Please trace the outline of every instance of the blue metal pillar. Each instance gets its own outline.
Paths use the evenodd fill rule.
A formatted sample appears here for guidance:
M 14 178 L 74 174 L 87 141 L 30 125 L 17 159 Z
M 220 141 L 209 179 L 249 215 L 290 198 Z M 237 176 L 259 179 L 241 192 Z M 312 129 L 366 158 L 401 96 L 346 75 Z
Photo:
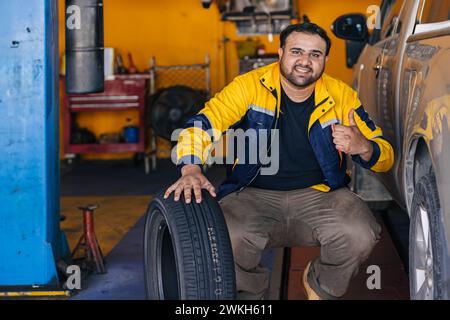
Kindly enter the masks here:
M 58 45 L 57 0 L 16 0 L 12 1 L 0 1 L 0 286 L 58 285 L 56 262 L 68 253 L 67 242 L 59 226 L 59 87 L 58 76 L 59 68 Z

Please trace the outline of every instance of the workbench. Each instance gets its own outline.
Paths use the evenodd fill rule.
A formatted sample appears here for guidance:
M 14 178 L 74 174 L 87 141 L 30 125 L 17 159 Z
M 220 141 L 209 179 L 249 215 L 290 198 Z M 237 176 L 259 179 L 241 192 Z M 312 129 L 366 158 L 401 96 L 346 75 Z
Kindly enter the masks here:
M 65 153 L 74 154 L 97 153 L 126 153 L 131 152 L 140 153 L 144 153 L 146 149 L 145 107 L 145 102 L 148 74 L 135 74 L 131 75 L 115 75 L 113 78 L 105 80 L 105 91 L 101 93 L 87 94 L 64 94 L 63 119 L 64 126 L 63 136 Z M 110 111 L 119 112 L 133 110 L 139 113 L 138 119 L 139 139 L 137 143 L 86 143 L 76 144 L 71 142 L 71 135 L 73 123 L 73 118 L 79 112 Z M 123 128 L 117 128 L 118 133 Z

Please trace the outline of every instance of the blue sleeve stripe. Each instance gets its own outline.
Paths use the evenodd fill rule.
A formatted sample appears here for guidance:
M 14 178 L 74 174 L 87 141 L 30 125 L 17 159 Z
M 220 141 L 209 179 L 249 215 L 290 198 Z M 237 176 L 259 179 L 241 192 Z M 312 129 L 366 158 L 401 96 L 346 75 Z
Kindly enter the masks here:
M 205 132 L 212 129 L 212 127 L 211 123 L 208 118 L 205 114 L 199 113 L 201 114 L 197 114 L 189 119 L 186 123 L 184 127 L 185 128 L 191 128 L 195 126 L 198 127 L 198 123 L 200 123 L 201 127 L 200 128 Z M 214 138 L 211 131 L 211 136 L 212 142 L 214 142 Z
M 182 157 L 181 157 L 178 162 L 177 165 L 195 164 L 200 165 L 202 164 L 201 160 L 198 156 L 192 155 L 186 155 Z
M 354 155 L 352 156 L 352 160 L 361 165 L 363 168 L 370 169 L 377 163 L 380 157 L 381 152 L 379 146 L 375 141 L 369 140 L 373 147 L 373 153 L 369 161 L 365 161 L 358 155 Z
M 370 168 L 376 164 L 379 159 L 380 155 L 380 148 L 378 144 L 374 141 L 371 140 L 370 143 L 372 144 L 373 148 L 373 153 L 371 159 L 367 162 L 367 166 Z
M 367 127 L 368 127 L 373 131 L 377 130 L 376 129 L 376 127 L 374 123 L 370 118 L 368 114 L 365 110 L 363 106 L 362 105 L 355 110 L 355 111 L 360 118 L 366 123 Z

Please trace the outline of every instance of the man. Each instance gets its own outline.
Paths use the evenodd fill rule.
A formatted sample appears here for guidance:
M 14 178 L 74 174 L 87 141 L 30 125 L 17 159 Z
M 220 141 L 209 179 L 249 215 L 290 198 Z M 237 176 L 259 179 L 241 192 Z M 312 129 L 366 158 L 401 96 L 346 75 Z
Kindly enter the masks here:
M 376 172 L 384 172 L 391 168 L 394 158 L 392 146 L 382 137 L 382 130 L 375 125 L 361 105 L 356 92 L 342 82 L 323 73 L 332 44 L 325 31 L 311 22 L 288 26 L 280 35 L 279 62 L 255 70 L 240 76 L 208 102 L 202 110 L 188 122 L 180 137 L 177 150 L 182 177 L 166 191 L 165 198 L 173 191 L 176 202 L 183 192 L 186 203 L 191 201 L 192 190 L 197 203 L 201 201 L 201 188 L 216 196 L 215 189 L 202 173 L 200 164 L 205 162 L 204 152 L 228 127 L 261 130 L 279 129 L 279 171 L 273 175 L 261 175 L 261 162 L 255 164 L 243 163 L 237 159 L 234 164 L 228 166 L 227 178 L 217 193 L 229 230 L 235 261 L 238 299 L 263 299 L 269 287 L 268 271 L 260 266 L 261 253 L 265 248 L 321 245 L 320 257 L 309 263 L 303 275 L 303 283 L 309 299 L 335 299 L 343 296 L 362 262 L 366 260 L 380 237 L 380 228 L 366 204 L 347 188 L 349 177 L 346 172 L 345 154 L 361 166 Z M 211 129 L 215 129 L 212 134 L 204 134 Z

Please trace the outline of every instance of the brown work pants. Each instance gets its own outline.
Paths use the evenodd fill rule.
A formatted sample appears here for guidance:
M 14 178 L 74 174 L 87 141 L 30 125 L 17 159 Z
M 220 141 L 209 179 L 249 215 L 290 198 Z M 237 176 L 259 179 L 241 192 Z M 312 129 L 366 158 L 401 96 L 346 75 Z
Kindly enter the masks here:
M 263 299 L 268 292 L 269 284 L 269 271 L 260 265 L 261 255 L 264 249 L 278 247 L 321 246 L 320 257 L 313 261 L 308 276 L 308 283 L 322 299 L 332 299 L 342 297 L 347 290 L 350 280 L 357 273 L 361 263 L 367 259 L 380 237 L 381 228 L 365 203 L 346 187 L 327 193 L 308 188 L 289 191 L 276 191 L 248 187 L 242 191 L 230 194 L 223 198 L 220 202 L 229 230 L 235 262 L 238 299 Z

